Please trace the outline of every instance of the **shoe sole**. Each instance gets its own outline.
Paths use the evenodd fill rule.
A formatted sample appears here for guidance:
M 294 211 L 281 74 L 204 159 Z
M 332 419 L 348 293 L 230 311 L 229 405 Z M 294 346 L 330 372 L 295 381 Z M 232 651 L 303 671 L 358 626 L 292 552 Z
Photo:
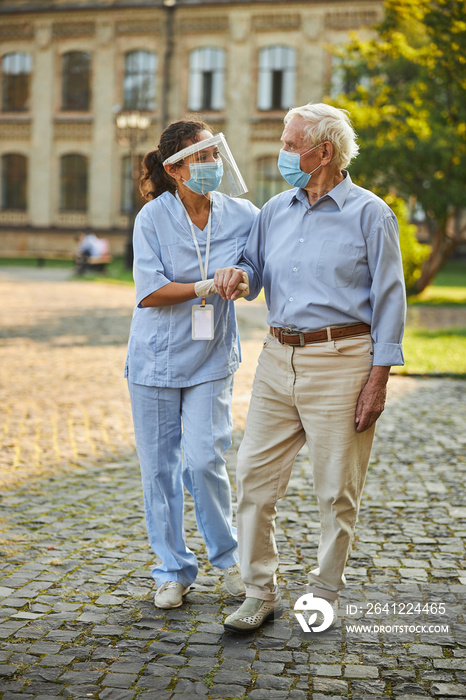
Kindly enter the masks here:
M 264 623 L 269 621 L 275 618 L 280 618 L 283 613 L 283 608 L 279 608 L 274 610 L 267 614 L 259 624 L 254 627 L 242 628 L 236 627 L 232 624 L 224 623 L 224 628 L 229 631 L 242 634 L 247 634 L 251 632 L 255 631 L 261 627 Z

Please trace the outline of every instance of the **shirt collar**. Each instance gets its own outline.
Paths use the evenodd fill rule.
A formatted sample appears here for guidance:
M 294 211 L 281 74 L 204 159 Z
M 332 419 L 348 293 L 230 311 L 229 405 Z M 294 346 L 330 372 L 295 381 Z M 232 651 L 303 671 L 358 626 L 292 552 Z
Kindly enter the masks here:
M 352 185 L 351 177 L 347 171 L 343 170 L 345 176 L 342 182 L 341 182 L 314 204 L 322 201 L 328 197 L 332 198 L 340 209 L 342 210 Z M 295 191 L 290 201 L 289 207 L 295 203 L 295 202 L 300 201 L 308 206 L 309 202 L 306 190 L 302 188 Z

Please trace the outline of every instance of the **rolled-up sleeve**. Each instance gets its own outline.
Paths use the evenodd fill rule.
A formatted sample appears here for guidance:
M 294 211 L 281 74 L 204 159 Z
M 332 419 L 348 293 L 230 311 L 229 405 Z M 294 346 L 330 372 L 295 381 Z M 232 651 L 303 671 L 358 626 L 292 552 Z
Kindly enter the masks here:
M 160 255 L 160 250 L 153 221 L 150 215 L 145 213 L 144 208 L 138 215 L 135 221 L 133 238 L 134 256 L 133 275 L 135 283 L 136 298 L 136 302 L 139 306 L 141 301 L 149 295 L 168 284 L 171 280 L 166 277 Z
M 370 292 L 370 301 L 372 309 L 371 333 L 374 345 L 373 350 L 373 364 L 381 366 L 404 365 L 402 342 L 406 312 L 406 294 L 404 280 L 397 222 L 394 214 L 385 214 L 372 230 L 367 241 L 368 262 L 372 280 Z

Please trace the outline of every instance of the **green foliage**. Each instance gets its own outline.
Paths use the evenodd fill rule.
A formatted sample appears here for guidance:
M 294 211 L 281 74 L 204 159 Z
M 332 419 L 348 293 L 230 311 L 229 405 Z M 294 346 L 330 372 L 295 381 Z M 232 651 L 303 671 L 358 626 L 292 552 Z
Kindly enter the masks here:
M 416 233 L 417 229 L 416 225 L 409 223 L 409 213 L 408 208 L 404 200 L 393 195 L 386 195 L 385 200 L 394 212 L 398 220 L 400 245 L 403 264 L 403 270 L 406 287 L 409 293 L 415 282 L 420 276 L 423 262 L 427 259 L 430 253 L 430 246 L 421 244 L 417 241 Z
M 451 211 L 463 208 L 466 179 L 466 8 L 464 0 L 384 0 L 384 19 L 375 28 L 376 33 L 373 39 L 361 40 L 356 35 L 344 49 L 334 51 L 345 68 L 347 85 L 354 85 L 350 91 L 332 102 L 337 106 L 348 110 L 359 136 L 361 152 L 351 168 L 352 177 L 359 184 L 382 195 L 394 190 L 407 201 L 417 201 L 429 217 L 433 230 L 444 230 Z

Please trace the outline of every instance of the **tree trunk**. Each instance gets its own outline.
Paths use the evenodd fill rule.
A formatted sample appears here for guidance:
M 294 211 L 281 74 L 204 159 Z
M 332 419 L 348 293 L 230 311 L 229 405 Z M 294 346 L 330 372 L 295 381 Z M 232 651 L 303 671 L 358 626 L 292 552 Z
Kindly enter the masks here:
M 420 277 L 408 291 L 408 295 L 420 294 L 428 285 L 432 283 L 436 275 L 450 257 L 454 251 L 464 240 L 465 227 L 461 225 L 463 224 L 462 210 L 456 210 L 454 215 L 450 217 L 445 229 L 438 229 L 434 235 L 431 252 L 429 257 L 424 263 Z

